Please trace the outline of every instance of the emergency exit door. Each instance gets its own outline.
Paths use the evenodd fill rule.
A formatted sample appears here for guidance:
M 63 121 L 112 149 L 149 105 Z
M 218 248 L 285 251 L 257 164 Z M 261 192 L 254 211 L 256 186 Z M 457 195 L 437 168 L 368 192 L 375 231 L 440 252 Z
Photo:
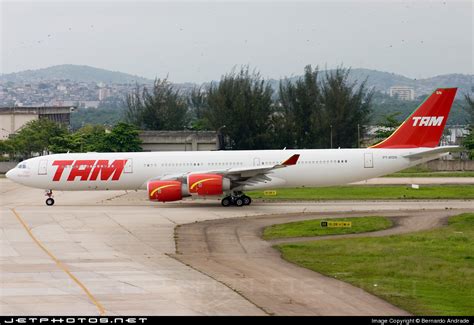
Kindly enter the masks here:
M 373 168 L 373 154 L 371 153 L 365 153 L 364 156 L 364 168 Z
M 129 160 L 128 158 L 124 167 L 124 173 L 133 173 L 133 161 L 130 157 Z
M 47 165 L 48 161 L 46 160 L 40 160 L 38 167 L 38 175 L 47 175 Z

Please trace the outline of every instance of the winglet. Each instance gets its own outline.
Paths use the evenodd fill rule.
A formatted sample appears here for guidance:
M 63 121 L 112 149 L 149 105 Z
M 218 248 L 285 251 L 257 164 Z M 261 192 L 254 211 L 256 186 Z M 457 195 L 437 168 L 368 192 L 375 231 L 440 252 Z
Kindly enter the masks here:
M 284 166 L 289 166 L 296 165 L 297 162 L 300 156 L 299 154 L 295 154 L 283 162 L 280 164 Z

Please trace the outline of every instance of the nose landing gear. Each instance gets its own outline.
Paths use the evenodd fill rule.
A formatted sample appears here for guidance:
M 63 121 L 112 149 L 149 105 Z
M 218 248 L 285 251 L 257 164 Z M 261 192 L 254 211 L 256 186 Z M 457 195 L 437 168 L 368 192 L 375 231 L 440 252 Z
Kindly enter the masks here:
M 246 195 L 241 192 L 236 192 L 231 195 L 224 197 L 221 201 L 221 205 L 225 207 L 227 207 L 233 205 L 241 207 L 242 206 L 251 204 L 252 200 L 249 196 Z
M 49 197 L 46 200 L 46 205 L 50 206 L 54 205 L 55 202 L 53 198 L 52 199 L 53 195 L 53 194 L 52 190 L 47 190 L 46 189 L 45 196 Z

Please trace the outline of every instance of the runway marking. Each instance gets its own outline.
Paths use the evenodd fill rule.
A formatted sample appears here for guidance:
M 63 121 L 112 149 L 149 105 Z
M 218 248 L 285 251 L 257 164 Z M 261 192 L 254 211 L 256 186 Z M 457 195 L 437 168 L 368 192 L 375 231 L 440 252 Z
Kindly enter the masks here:
M 31 230 L 14 208 L 10 209 L 35 243 L 55 262 L 57 266 L 65 272 L 86 294 L 93 304 L 95 304 L 99 311 L 100 315 L 104 315 L 106 311 L 102 305 L 92 294 L 87 288 L 84 284 L 82 284 L 78 278 L 72 274 L 65 264 L 64 264 L 53 255 L 34 235 Z

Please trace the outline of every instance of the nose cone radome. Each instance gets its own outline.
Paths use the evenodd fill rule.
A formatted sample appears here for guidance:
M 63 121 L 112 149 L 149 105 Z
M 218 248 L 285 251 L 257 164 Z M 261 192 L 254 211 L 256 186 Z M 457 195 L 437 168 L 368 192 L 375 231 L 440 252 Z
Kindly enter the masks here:
M 5 175 L 8 179 L 12 179 L 14 171 L 14 169 L 12 169 L 8 171 Z

